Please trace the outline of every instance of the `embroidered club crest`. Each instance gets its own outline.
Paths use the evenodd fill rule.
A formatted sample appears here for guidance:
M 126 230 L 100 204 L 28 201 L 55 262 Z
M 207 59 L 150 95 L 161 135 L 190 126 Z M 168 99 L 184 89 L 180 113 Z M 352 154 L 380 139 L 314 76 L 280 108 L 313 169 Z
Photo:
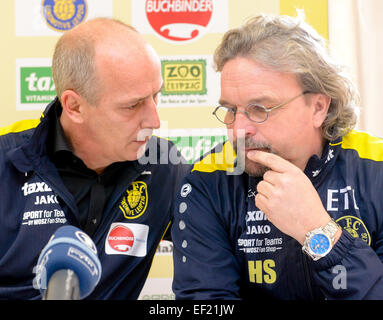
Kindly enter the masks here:
M 360 238 L 369 245 L 371 244 L 371 237 L 365 225 L 361 219 L 354 216 L 343 216 L 336 220 L 336 221 L 343 229 L 347 231 L 355 238 Z
M 123 214 L 126 219 L 135 219 L 139 217 L 146 211 L 148 200 L 147 186 L 145 182 L 139 181 L 134 181 L 129 187 L 124 194 L 119 207 Z

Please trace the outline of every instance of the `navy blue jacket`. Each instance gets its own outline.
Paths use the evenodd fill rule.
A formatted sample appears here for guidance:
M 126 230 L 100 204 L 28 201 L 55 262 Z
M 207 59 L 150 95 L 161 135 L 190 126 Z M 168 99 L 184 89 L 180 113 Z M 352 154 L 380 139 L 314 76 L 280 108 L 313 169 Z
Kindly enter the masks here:
M 317 156 L 311 157 L 304 172 L 313 183 L 327 211 L 343 228 L 342 236 L 328 255 L 315 262 L 304 253 L 297 241 L 278 230 L 255 205 L 256 185 L 260 180 L 245 174 L 226 174 L 237 171 L 233 150 L 229 142 L 217 147 L 194 165 L 191 171 L 184 179 L 176 200 L 174 223 L 172 227 L 172 237 L 174 244 L 174 265 L 175 271 L 173 289 L 177 299 L 258 299 L 266 298 L 287 299 L 383 299 L 383 141 L 365 133 L 353 131 L 345 137 L 327 145 L 320 160 Z
M 50 119 L 55 107 L 60 107 L 56 98 L 47 108 L 39 121 L 22 121 L 2 130 L 0 140 L 0 299 L 40 299 L 40 292 L 33 287 L 34 269 L 41 251 L 57 228 L 65 224 L 69 224 L 79 227 L 79 214 L 74 198 L 64 185 L 56 169 L 48 157 L 46 144 Z M 102 278 L 89 299 L 136 299 L 142 289 L 158 244 L 170 224 L 172 212 L 173 198 L 177 184 L 189 166 L 171 164 L 168 153 L 175 152 L 172 142 L 153 137 L 148 143 L 148 150 L 152 153 L 145 158 L 152 160 L 145 164 L 141 161 L 132 161 L 129 165 L 130 174 L 128 180 L 116 182 L 116 187 L 106 206 L 101 223 L 92 238 L 96 245 L 102 268 Z

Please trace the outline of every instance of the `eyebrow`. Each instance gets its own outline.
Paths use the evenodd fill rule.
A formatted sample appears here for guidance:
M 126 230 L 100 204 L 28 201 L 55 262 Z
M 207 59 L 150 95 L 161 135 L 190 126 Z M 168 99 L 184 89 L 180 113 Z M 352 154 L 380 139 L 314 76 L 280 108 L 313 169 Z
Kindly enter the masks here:
M 260 104 L 273 103 L 277 104 L 278 102 L 274 99 L 269 96 L 261 96 L 253 99 L 251 99 L 247 102 L 246 106 L 250 104 Z M 219 104 L 225 106 L 229 105 L 237 107 L 237 105 L 233 104 L 221 99 L 220 101 L 219 99 Z
M 136 104 L 148 98 L 150 95 L 143 97 L 134 97 L 129 99 L 125 101 L 121 101 L 117 103 L 120 105 L 133 104 Z M 164 87 L 164 82 L 157 92 L 156 91 L 154 95 L 156 95 L 160 93 Z
M 219 105 L 230 105 L 230 103 L 229 103 L 224 100 L 219 100 L 218 104 L 219 102 Z

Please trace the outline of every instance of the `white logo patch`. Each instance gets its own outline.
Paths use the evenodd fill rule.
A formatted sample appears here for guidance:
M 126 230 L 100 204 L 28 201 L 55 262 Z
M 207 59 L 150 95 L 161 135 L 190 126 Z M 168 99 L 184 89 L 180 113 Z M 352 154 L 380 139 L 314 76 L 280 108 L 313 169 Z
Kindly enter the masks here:
M 133 256 L 142 257 L 146 256 L 147 252 L 147 241 L 149 230 L 149 226 L 141 224 L 129 223 L 112 223 L 105 241 L 105 252 L 108 254 L 113 254 L 128 255 Z

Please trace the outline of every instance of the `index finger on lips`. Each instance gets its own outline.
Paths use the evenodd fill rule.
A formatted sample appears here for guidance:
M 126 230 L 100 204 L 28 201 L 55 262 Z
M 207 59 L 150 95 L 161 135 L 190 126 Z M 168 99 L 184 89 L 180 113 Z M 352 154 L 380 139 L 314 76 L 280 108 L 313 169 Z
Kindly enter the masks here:
M 268 167 L 272 170 L 278 172 L 283 173 L 291 169 L 292 164 L 286 160 L 277 155 L 267 152 L 256 150 L 252 150 L 254 151 L 249 151 L 248 156 L 249 159 L 253 161 L 261 164 Z

